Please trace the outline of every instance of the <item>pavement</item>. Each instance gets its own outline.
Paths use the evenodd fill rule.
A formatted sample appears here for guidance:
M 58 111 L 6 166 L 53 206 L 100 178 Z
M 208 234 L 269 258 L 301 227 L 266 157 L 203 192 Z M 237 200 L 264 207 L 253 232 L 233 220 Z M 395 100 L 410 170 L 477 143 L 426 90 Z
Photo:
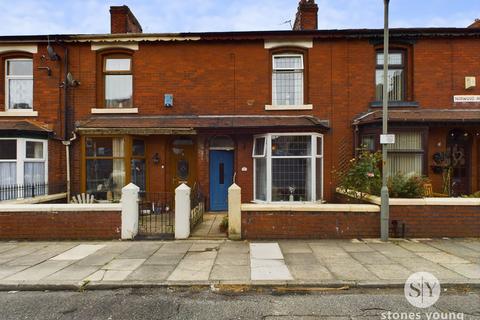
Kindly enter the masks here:
M 385 243 L 376 239 L 350 240 L 293 240 L 256 242 L 220 240 L 75 242 L 0 242 L 0 290 L 59 290 L 108 289 L 132 287 L 208 286 L 213 290 L 231 287 L 254 287 L 271 286 L 299 288 L 304 287 L 348 287 L 352 288 L 403 287 L 405 281 L 413 272 L 424 271 L 430 272 L 438 278 L 442 286 L 461 286 L 480 287 L 480 239 L 398 239 Z

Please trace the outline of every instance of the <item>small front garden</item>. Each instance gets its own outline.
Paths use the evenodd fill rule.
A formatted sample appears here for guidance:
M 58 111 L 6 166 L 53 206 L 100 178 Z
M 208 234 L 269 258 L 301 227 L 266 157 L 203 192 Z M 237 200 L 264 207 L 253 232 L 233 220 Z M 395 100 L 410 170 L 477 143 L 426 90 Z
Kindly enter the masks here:
M 340 192 L 353 198 L 362 200 L 369 195 L 380 196 L 382 184 L 381 166 L 382 162 L 382 157 L 381 152 L 371 152 L 362 150 L 357 158 L 351 159 L 349 165 L 346 170 L 338 172 L 338 179 L 339 183 L 338 188 Z M 427 177 L 416 175 L 408 175 L 401 173 L 396 173 L 388 178 L 388 184 L 389 194 L 391 198 L 413 198 L 436 197 L 449 197 L 448 194 L 433 192 L 431 182 Z M 466 197 L 475 198 L 480 197 L 480 191 L 469 195 L 464 195 L 461 197 Z

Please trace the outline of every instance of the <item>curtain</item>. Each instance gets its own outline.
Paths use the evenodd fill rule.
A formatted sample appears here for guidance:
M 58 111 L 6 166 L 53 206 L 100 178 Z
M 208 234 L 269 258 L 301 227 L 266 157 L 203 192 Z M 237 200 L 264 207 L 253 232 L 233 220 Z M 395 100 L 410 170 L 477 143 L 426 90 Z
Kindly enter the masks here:
M 113 189 L 114 199 L 119 199 L 121 196 L 121 190 L 125 185 L 125 171 L 124 158 L 123 160 L 124 154 L 124 142 L 123 138 L 113 138 L 113 157 L 120 157 L 123 159 L 113 159 L 113 170 L 112 174 L 113 182 Z
M 29 79 L 9 79 L 9 107 L 12 109 L 32 109 L 33 101 L 33 80 Z
M 264 157 L 262 158 L 256 158 L 254 159 L 255 163 L 255 200 L 260 200 L 265 201 L 267 200 L 267 196 L 266 194 L 267 190 L 266 183 L 267 177 L 266 158 Z
M 105 91 L 106 107 L 111 108 L 128 108 L 132 107 L 131 103 L 132 93 L 132 75 L 106 75 L 105 80 Z
M 43 184 L 45 181 L 45 163 L 43 162 L 25 162 L 24 165 L 24 183 L 25 185 L 38 184 Z
M 5 186 L 14 185 L 17 183 L 16 180 L 16 162 L 0 162 L 0 177 L 1 177 L 0 181 L 0 185 Z

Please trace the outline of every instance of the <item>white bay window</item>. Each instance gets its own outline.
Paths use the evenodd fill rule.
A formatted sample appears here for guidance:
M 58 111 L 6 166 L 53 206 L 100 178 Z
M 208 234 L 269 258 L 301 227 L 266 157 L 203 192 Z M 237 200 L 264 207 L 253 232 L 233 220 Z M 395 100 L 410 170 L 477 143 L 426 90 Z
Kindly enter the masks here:
M 282 133 L 280 134 L 270 134 L 255 136 L 253 152 L 254 164 L 254 197 L 256 201 L 273 202 L 307 202 L 318 201 L 322 200 L 323 152 L 323 141 L 321 135 L 314 133 L 310 134 L 300 133 Z

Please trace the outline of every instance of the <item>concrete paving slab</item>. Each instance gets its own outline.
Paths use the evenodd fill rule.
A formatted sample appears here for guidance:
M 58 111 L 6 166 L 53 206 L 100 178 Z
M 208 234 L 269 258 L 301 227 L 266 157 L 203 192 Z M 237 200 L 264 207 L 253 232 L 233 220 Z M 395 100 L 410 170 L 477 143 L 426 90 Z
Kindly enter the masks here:
M 340 243 L 339 242 L 339 246 L 347 252 L 351 253 L 352 252 L 373 252 L 374 250 L 364 243 L 359 242 L 345 241 Z
M 312 250 L 308 244 L 302 241 L 281 241 L 280 240 L 279 245 L 283 254 L 292 253 L 312 253 Z
M 171 273 L 175 267 L 174 265 L 143 265 L 128 275 L 127 280 L 151 281 L 161 281 L 166 280 Z
M 202 242 L 198 243 L 194 243 L 189 249 L 188 252 L 194 252 L 213 251 L 218 251 L 219 248 L 221 244 L 221 242 Z
M 156 253 L 181 253 L 185 254 L 189 249 L 192 245 L 194 243 L 188 242 L 168 242 L 163 245 Z
M 399 246 L 399 245 L 392 243 L 369 243 L 368 246 L 377 251 L 388 257 L 414 257 L 415 255 L 414 253 Z
M 220 246 L 219 253 L 249 253 L 250 251 L 250 247 L 248 242 L 246 241 L 227 241 L 222 245 Z
M 365 265 L 374 265 L 379 264 L 384 265 L 395 264 L 395 262 L 378 252 L 353 252 L 349 254 L 356 260 Z
M 37 281 L 42 279 L 64 268 L 73 263 L 73 261 L 57 261 L 47 260 L 47 261 L 27 269 L 8 277 L 4 280 L 13 281 Z
M 98 270 L 98 267 L 92 266 L 82 266 L 73 264 L 45 278 L 45 280 L 66 281 L 79 281 L 85 278 L 94 273 Z
M 378 265 L 365 265 L 365 267 L 379 278 L 385 280 L 393 280 L 391 279 L 406 281 L 412 272 L 405 268 L 399 265 L 390 264 L 386 265 L 376 264 Z
M 451 264 L 470 263 L 470 262 L 466 260 L 450 254 L 442 252 L 418 252 L 417 254 L 422 257 L 435 263 L 444 264 Z
M 288 266 L 295 265 L 315 265 L 319 264 L 319 262 L 313 254 L 314 253 L 290 253 L 288 254 L 284 254 L 284 259 L 285 261 Z
M 120 254 L 124 252 L 128 249 L 133 245 L 137 245 L 136 244 L 135 242 L 125 242 L 115 241 L 113 242 L 104 242 L 105 246 L 105 247 L 101 249 L 96 253 L 108 253 L 112 254 L 115 253 Z
M 310 246 L 312 249 L 314 254 L 320 261 L 325 259 L 326 258 L 349 258 L 350 256 L 344 249 L 339 246 L 335 245 L 325 246 L 324 245 L 310 244 Z
M 180 253 L 181 254 L 169 253 L 161 253 L 163 254 L 156 253 L 150 257 L 145 261 L 144 265 L 177 265 L 185 255 L 186 254 Z
M 465 277 L 471 279 L 480 279 L 480 265 L 476 264 L 465 264 L 461 263 L 463 264 L 443 264 L 441 265 L 455 272 L 460 274 Z
M 295 265 L 287 264 L 288 268 L 290 271 L 294 279 L 299 280 L 306 281 L 310 281 L 329 280 L 334 279 L 333 275 L 328 271 L 328 269 L 323 266 L 318 264 L 304 265 Z
M 216 265 L 233 266 L 248 266 L 250 263 L 249 258 L 249 254 L 245 253 L 234 254 L 232 253 L 218 253 L 215 262 Z
M 283 259 L 283 255 L 277 242 L 273 243 L 250 243 L 250 253 L 251 259 Z
M 104 247 L 106 246 L 104 245 L 93 245 L 81 244 L 67 251 L 52 258 L 50 259 L 53 261 L 59 261 L 78 260 L 82 259 L 95 252 Z
M 75 245 L 67 244 L 54 244 L 56 245 L 51 245 L 40 249 L 30 254 L 19 257 L 6 263 L 6 265 L 15 266 L 19 265 L 28 266 L 32 266 L 38 264 L 51 258 L 67 250 L 71 249 Z
M 16 243 L 0 243 L 0 253 L 7 252 L 5 251 L 11 250 L 17 247 L 18 244 Z
M 102 266 L 109 263 L 111 261 L 115 258 L 118 257 L 119 253 L 107 253 L 104 251 L 97 251 L 97 252 L 91 255 L 87 256 L 87 257 L 76 262 L 77 265 L 88 266 Z
M 195 281 L 208 280 L 212 268 L 214 263 L 217 252 L 215 251 L 208 252 L 196 252 L 188 253 L 182 261 L 178 265 L 172 273 L 167 280 L 172 281 Z
M 335 260 L 328 260 L 326 265 L 328 270 L 337 278 L 341 280 L 359 280 L 357 281 L 366 280 L 378 280 L 378 278 L 372 273 L 359 263 L 352 259 L 351 261 L 339 260 L 332 262 Z
M 120 254 L 118 258 L 121 259 L 146 259 L 148 258 L 158 250 L 161 248 L 162 244 L 157 242 L 142 242 L 138 244 L 129 248 L 121 254 Z
M 450 240 L 446 240 L 442 241 L 438 240 L 437 241 L 433 241 L 429 244 L 432 246 L 448 253 L 468 259 L 468 257 L 480 257 L 480 252 L 471 249 L 457 244 L 456 242 Z
M 102 281 L 103 278 L 106 272 L 106 270 L 99 270 L 90 275 L 85 278 L 84 281 L 95 282 Z
M 456 243 L 460 245 L 468 248 L 475 251 L 480 252 L 480 241 L 476 240 L 478 241 L 472 240 L 463 239 L 461 240 L 454 240 L 455 242 Z
M 106 272 L 104 273 L 102 281 L 122 281 L 126 279 L 132 272 L 133 271 L 128 271 L 110 270 L 106 270 Z
M 409 270 L 413 273 L 418 272 L 424 271 L 432 273 L 436 277 L 440 280 L 459 279 L 465 279 L 457 273 L 450 270 L 438 264 L 434 263 L 429 260 L 419 257 L 414 257 L 412 258 L 400 258 L 394 259 L 398 264 L 403 266 Z
M 40 250 L 46 246 L 45 244 L 35 243 L 22 243 L 12 250 L 9 250 L 2 253 L 0 253 L 0 264 L 3 264 L 20 257 L 28 255 Z
M 9 266 L 1 265 L 0 268 L 0 280 L 14 274 L 19 272 L 29 267 L 27 266 Z
M 251 280 L 294 280 L 288 268 L 283 260 L 255 259 L 251 259 Z
M 222 281 L 220 280 L 242 281 L 250 281 L 250 267 L 247 265 L 218 265 L 214 265 L 210 274 L 210 280 L 217 280 Z
M 406 249 L 413 252 L 439 252 L 440 250 L 425 243 L 413 242 L 414 241 L 410 241 L 406 242 L 402 242 L 398 243 L 398 245 L 405 249 Z
M 114 259 L 102 268 L 103 269 L 107 270 L 128 271 L 133 271 L 146 261 L 146 259 Z

